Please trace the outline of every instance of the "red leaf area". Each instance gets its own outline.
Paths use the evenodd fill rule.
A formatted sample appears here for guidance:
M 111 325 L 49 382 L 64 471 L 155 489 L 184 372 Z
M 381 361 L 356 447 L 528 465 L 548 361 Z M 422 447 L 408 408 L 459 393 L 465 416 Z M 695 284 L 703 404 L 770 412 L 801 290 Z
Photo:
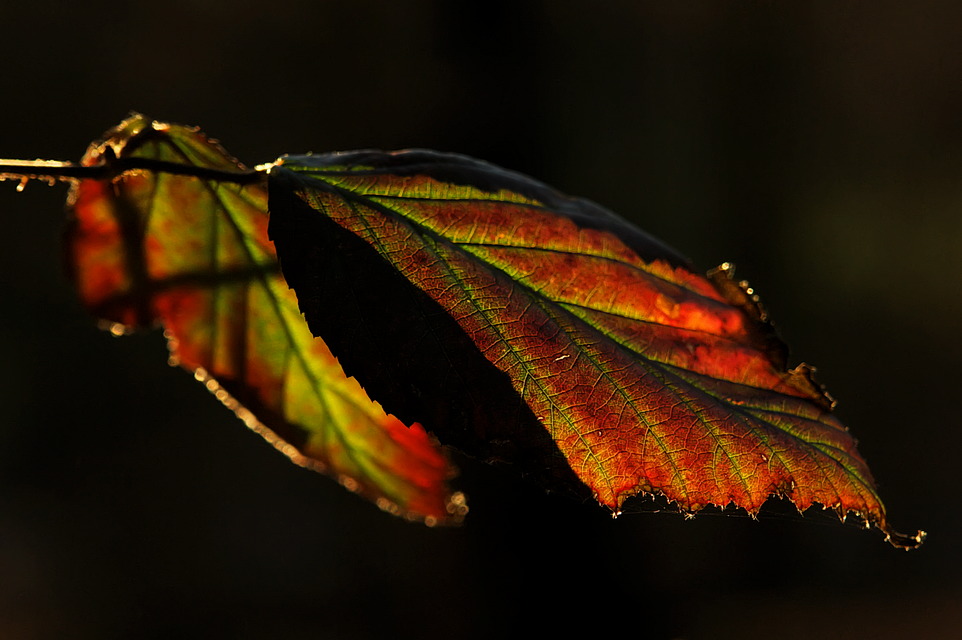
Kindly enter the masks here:
M 818 503 L 844 514 L 852 512 L 879 527 L 896 546 L 918 546 L 923 534 L 903 536 L 891 530 L 873 479 L 848 430 L 831 414 L 832 402 L 803 365 L 788 371 L 783 349 L 748 288 L 733 281 L 727 264 L 703 278 L 674 253 L 590 202 L 570 198 L 522 176 L 458 156 L 419 151 L 390 154 L 367 152 L 281 158 L 271 170 L 272 216 L 288 215 L 275 191 L 285 191 L 367 243 L 375 253 L 452 317 L 492 366 L 502 370 L 558 446 L 573 471 L 606 507 L 618 514 L 626 498 L 642 493 L 663 495 L 689 513 L 708 505 L 734 505 L 755 513 L 772 495 L 785 496 L 801 510 Z
M 172 361 L 187 369 L 248 425 L 298 464 L 324 472 L 377 503 L 383 509 L 429 523 L 458 521 L 466 510 L 463 496 L 448 489 L 447 480 L 455 473 L 435 443 L 417 423 L 408 427 L 370 400 L 355 379 L 346 377 L 324 342 L 312 336 L 298 310 L 296 298 L 281 276 L 272 244 L 267 235 L 267 191 L 263 181 L 245 186 L 158 171 L 128 170 L 109 180 L 80 179 L 70 194 L 72 217 L 67 237 L 68 258 L 83 303 L 121 334 L 128 328 L 162 325 L 169 340 Z M 196 129 L 154 122 L 134 115 L 89 148 L 83 160 L 84 165 L 109 164 L 117 159 L 138 158 L 224 171 L 242 171 L 244 167 Z

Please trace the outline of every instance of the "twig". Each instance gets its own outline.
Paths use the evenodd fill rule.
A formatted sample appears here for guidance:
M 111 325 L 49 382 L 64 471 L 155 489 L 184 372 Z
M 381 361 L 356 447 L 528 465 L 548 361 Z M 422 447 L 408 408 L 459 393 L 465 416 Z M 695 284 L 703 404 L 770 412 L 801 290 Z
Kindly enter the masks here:
M 14 179 L 21 180 L 21 184 L 28 180 L 37 179 L 47 181 L 88 179 L 107 180 L 132 170 L 146 170 L 155 172 L 198 177 L 202 179 L 246 185 L 265 179 L 266 169 L 260 168 L 244 171 L 226 171 L 145 158 L 129 157 L 127 158 L 111 158 L 108 162 L 89 166 L 76 163 L 45 160 L 20 160 L 0 159 L 0 180 Z

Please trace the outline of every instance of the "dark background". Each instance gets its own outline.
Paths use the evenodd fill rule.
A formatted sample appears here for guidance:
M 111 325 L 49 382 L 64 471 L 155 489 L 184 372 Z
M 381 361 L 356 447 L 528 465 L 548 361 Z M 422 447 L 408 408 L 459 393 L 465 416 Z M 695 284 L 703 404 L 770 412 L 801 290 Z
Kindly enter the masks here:
M 614 634 L 623 620 L 636 638 L 955 638 L 962 619 L 960 517 L 957 503 L 962 293 L 962 7 L 953 2 L 357 2 L 279 2 L 58 3 L 39 0 L 4 10 L 0 28 L 4 80 L 0 105 L 0 157 L 78 159 L 88 143 L 134 108 L 159 119 L 199 125 L 252 165 L 284 153 L 374 147 L 426 147 L 477 155 L 604 204 L 681 250 L 704 269 L 730 259 L 760 292 L 797 360 L 816 364 L 878 480 L 894 524 L 903 530 L 928 529 L 931 537 L 919 552 L 898 552 L 873 533 L 820 514 L 684 518 L 639 506 L 615 522 L 595 506 L 574 504 L 487 469 L 462 462 L 471 513 L 461 528 L 432 530 L 389 517 L 325 478 L 295 467 L 224 410 L 189 374 L 165 366 L 164 342 L 157 332 L 117 340 L 94 328 L 61 273 L 62 187 L 0 185 L 4 240 L 0 268 L 0 638 L 310 638 L 506 637 L 530 627 L 543 636 L 587 626 L 596 637 Z

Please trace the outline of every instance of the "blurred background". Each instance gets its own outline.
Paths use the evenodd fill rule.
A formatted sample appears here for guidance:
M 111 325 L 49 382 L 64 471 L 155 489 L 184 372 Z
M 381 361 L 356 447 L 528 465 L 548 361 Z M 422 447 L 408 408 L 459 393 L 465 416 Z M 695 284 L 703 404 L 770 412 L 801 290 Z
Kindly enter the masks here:
M 33 1 L 4 11 L 0 34 L 6 88 L 0 106 L 0 157 L 79 159 L 87 144 L 134 109 L 168 121 L 199 125 L 252 166 L 287 152 L 426 147 L 475 155 L 600 202 L 682 251 L 704 270 L 729 259 L 760 293 L 796 361 L 812 362 L 839 403 L 838 414 L 858 437 L 896 528 L 931 532 L 921 551 L 895 551 L 879 536 L 825 515 L 774 509 L 759 519 L 702 514 L 692 520 L 638 506 L 615 522 L 601 508 L 569 502 L 497 472 L 460 459 L 471 512 L 461 528 L 431 530 L 392 518 L 323 477 L 295 467 L 227 412 L 188 373 L 165 366 L 165 343 L 157 332 L 116 339 L 98 330 L 80 307 L 60 268 L 64 186 L 0 184 L 4 242 L 0 266 L 0 638 L 471 638 L 512 636 L 533 625 L 542 637 L 584 626 L 606 635 L 623 619 L 637 638 L 956 638 L 962 618 L 962 519 L 957 503 L 962 298 L 962 5 L 950 2 L 569 2 L 173 1 L 160 4 Z

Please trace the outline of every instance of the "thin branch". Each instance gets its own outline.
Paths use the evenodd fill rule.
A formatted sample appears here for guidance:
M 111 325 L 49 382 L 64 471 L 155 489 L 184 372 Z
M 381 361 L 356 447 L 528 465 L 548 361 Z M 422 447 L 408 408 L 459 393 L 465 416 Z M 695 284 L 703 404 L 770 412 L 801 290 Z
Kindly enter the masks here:
M 76 163 L 45 160 L 16 160 L 0 159 L 0 180 L 17 179 L 22 181 L 37 179 L 50 181 L 86 179 L 107 180 L 132 170 L 146 170 L 155 172 L 198 177 L 202 179 L 243 185 L 255 183 L 264 179 L 267 169 L 262 167 L 245 171 L 227 171 L 143 158 L 129 157 L 131 158 L 111 158 L 108 162 L 89 166 Z

